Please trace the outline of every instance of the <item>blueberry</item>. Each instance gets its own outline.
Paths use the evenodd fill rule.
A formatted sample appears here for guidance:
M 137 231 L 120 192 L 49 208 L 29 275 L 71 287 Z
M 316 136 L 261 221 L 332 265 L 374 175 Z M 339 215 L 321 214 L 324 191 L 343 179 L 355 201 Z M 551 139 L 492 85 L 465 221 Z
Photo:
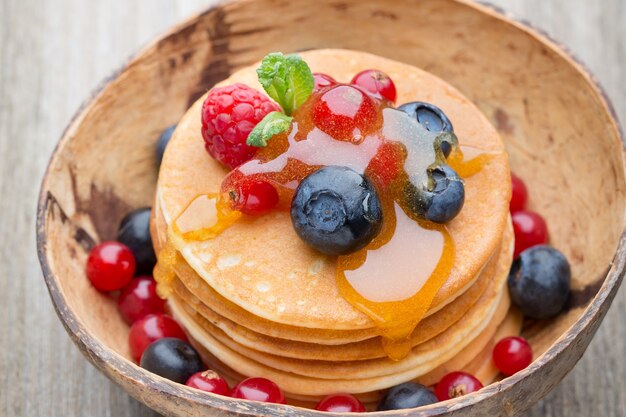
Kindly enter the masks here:
M 442 165 L 432 170 L 431 175 L 434 185 L 433 189 L 428 192 L 432 195 L 432 200 L 426 212 L 426 218 L 431 221 L 438 223 L 444 223 L 456 217 L 462 208 L 464 203 L 465 194 L 463 181 L 454 170 L 447 165 Z
M 163 338 L 151 343 L 141 356 L 140 365 L 141 367 L 153 373 L 176 382 L 184 384 L 193 374 L 203 371 L 205 367 L 197 351 L 189 344 L 177 338 Z
M 349 168 L 338 166 L 327 166 L 316 171 L 302 180 L 295 193 L 291 206 L 291 219 L 297 233 L 306 243 L 323 253 L 330 255 L 342 255 L 354 252 L 364 247 L 380 232 L 382 225 L 382 210 L 378 194 L 368 179 Z
M 141 275 L 145 274 L 152 275 L 152 271 L 156 263 L 156 256 L 153 248 L 150 230 L 150 221 L 151 209 L 148 207 L 135 210 L 127 214 L 122 221 L 118 233 L 117 240 L 130 248 L 135 256 L 136 266 L 136 275 Z
M 378 406 L 378 411 L 396 410 L 403 409 L 409 409 L 436 403 L 438 400 L 434 393 L 424 386 L 416 383 L 408 382 L 392 387 L 381 400 Z
M 429 170 L 430 178 L 430 186 L 426 189 L 422 189 L 411 183 L 408 183 L 405 189 L 405 198 L 409 209 L 416 215 L 436 223 L 444 223 L 449 221 L 458 215 L 463 206 L 465 197 L 464 186 L 463 181 L 453 169 L 447 165 L 443 164 Z
M 538 319 L 546 319 L 556 315 L 562 311 L 569 297 L 571 276 L 570 266 L 565 256 L 560 251 L 548 246 L 540 245 L 524 250 L 513 263 L 508 278 L 508 285 L 512 300 L 527 317 Z
M 159 137 L 155 147 L 156 159 L 159 165 L 160 165 L 166 148 L 170 140 L 177 125 L 170 126 L 163 131 Z
M 421 125 L 429 131 L 435 133 L 444 132 L 453 133 L 454 130 L 451 122 L 442 110 L 438 107 L 432 104 L 423 102 L 409 102 L 398 107 L 398 109 L 406 113 L 417 120 Z M 448 157 L 454 144 L 447 141 L 442 141 L 440 145 L 443 153 L 446 158 Z

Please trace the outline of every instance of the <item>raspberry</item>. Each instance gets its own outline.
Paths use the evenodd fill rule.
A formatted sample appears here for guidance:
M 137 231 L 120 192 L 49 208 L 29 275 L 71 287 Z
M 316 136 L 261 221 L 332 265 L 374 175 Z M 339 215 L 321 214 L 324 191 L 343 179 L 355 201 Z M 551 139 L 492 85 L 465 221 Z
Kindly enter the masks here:
M 273 111 L 280 111 L 280 108 L 267 97 L 256 90 L 243 84 L 237 83 L 232 85 L 211 90 L 203 104 L 201 116 L 202 120 L 202 133 L 205 143 L 205 148 L 212 157 L 231 169 L 251 159 L 255 153 L 257 148 L 246 145 L 247 137 L 254 127 L 269 113 Z

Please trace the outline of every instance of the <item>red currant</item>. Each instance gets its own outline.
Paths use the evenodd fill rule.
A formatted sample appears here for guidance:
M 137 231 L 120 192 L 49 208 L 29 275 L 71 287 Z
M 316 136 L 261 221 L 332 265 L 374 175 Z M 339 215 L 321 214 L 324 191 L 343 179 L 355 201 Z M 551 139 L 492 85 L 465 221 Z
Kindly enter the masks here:
M 277 206 L 279 201 L 279 196 L 275 187 L 266 181 L 256 180 L 251 180 L 243 179 L 241 183 L 238 185 L 236 195 L 231 205 L 232 209 L 240 211 L 245 214 L 250 215 L 259 215 L 268 212 Z
M 313 108 L 313 120 L 315 125 L 324 132 L 338 140 L 353 141 L 361 141 L 365 135 L 374 130 L 377 119 L 377 106 L 373 99 L 359 89 L 352 86 L 340 84 L 324 91 L 318 98 Z
M 527 199 L 527 189 L 523 181 L 518 177 L 512 173 L 511 175 L 512 187 L 512 197 L 510 203 L 510 212 L 514 213 L 518 211 L 524 210 L 526 205 Z
M 130 330 L 129 337 L 129 344 L 132 356 L 134 360 L 139 361 L 144 351 L 150 344 L 159 339 L 166 338 L 176 338 L 184 341 L 188 341 L 187 337 L 180 325 L 172 318 L 164 314 L 151 314 L 133 323 Z
M 337 84 L 337 81 L 332 77 L 326 74 L 320 73 L 315 73 L 313 74 L 314 78 L 314 91 L 317 91 L 330 86 Z
M 365 412 L 366 410 L 363 404 L 355 397 L 349 394 L 334 394 L 326 397 L 319 402 L 316 407 L 316 410 L 321 411 L 338 413 L 353 412 Z
M 493 360 L 495 365 L 504 375 L 509 376 L 514 374 L 530 365 L 532 361 L 532 349 L 529 343 L 524 338 L 518 337 L 508 337 L 499 341 L 494 348 L 493 353 Z
M 351 84 L 357 85 L 363 88 L 370 93 L 388 100 L 392 102 L 396 102 L 397 94 L 395 85 L 387 74 L 379 70 L 369 69 L 360 72 L 353 77 Z
M 160 313 L 164 313 L 165 309 L 165 301 L 158 296 L 156 290 L 156 283 L 150 276 L 141 276 L 131 281 L 127 286 L 123 288 L 118 301 L 118 307 L 123 317 L 129 325 L 149 314 Z
M 285 404 L 285 400 L 284 395 L 278 386 L 273 382 L 264 378 L 249 378 L 239 383 L 233 390 L 232 395 L 233 398 L 272 403 Z
M 465 395 L 469 393 L 477 391 L 483 388 L 482 383 L 477 378 L 470 374 L 463 372 L 453 372 L 444 376 L 437 385 L 435 389 L 435 393 L 439 401 L 443 401 Z
M 135 259 L 131 250 L 126 246 L 118 242 L 108 241 L 95 246 L 90 252 L 87 261 L 86 272 L 88 278 L 94 287 L 101 291 L 110 291 L 119 290 L 130 282 L 133 277 L 135 270 Z
M 521 252 L 533 246 L 548 243 L 548 232 L 546 223 L 542 216 L 534 212 L 521 210 L 512 214 L 512 220 L 515 237 L 515 243 L 514 258 L 517 258 Z
M 196 373 L 187 380 L 186 385 L 203 391 L 230 397 L 230 389 L 227 382 L 215 372 L 211 370 L 207 370 L 205 371 Z

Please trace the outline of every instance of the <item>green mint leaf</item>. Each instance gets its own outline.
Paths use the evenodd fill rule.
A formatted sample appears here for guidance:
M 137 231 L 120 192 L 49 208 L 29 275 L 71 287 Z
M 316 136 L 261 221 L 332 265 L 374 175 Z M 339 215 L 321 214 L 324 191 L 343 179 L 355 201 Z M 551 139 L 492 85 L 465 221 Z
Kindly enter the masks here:
M 263 60 L 257 71 L 259 81 L 269 96 L 279 104 L 287 115 L 291 115 L 294 110 L 307 100 L 314 88 L 314 77 L 307 63 L 298 55 L 286 55 L 278 52 L 268 54 Z
M 263 147 L 267 146 L 267 142 L 275 135 L 288 131 L 291 127 L 292 117 L 286 116 L 285 114 L 278 112 L 270 112 L 258 123 L 248 136 L 246 143 L 251 146 L 259 147 Z

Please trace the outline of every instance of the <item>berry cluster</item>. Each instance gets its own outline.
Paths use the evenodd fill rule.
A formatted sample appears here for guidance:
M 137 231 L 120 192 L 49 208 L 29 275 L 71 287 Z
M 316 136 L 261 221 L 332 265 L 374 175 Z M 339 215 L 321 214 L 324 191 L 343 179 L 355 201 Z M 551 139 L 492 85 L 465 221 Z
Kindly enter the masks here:
M 293 226 L 301 239 L 316 250 L 329 255 L 348 255 L 366 246 L 381 232 L 383 216 L 383 196 L 399 202 L 411 215 L 439 223 L 446 223 L 459 213 L 464 203 L 464 182 L 445 161 L 457 144 L 451 123 L 442 110 L 431 104 L 420 102 L 405 103 L 397 108 L 401 123 L 419 126 L 436 151 L 437 164 L 424 169 L 424 176 L 414 177 L 404 172 L 404 161 L 419 150 L 417 143 L 422 139 L 407 138 L 408 143 L 386 140 L 381 133 L 384 109 L 392 107 L 397 97 L 395 84 L 386 73 L 373 69 L 361 71 L 347 84 L 340 83 L 325 73 L 310 74 L 309 80 L 289 76 L 291 69 L 298 68 L 300 73 L 310 71 L 302 61 L 289 56 L 270 54 L 258 70 L 260 82 L 273 99 L 280 103 L 284 114 L 276 111 L 276 105 L 260 93 L 242 84 L 236 84 L 211 90 L 204 101 L 202 113 L 202 134 L 210 155 L 232 170 L 223 181 L 221 195 L 229 198 L 229 208 L 255 217 L 277 208 L 290 209 Z M 310 147 L 315 147 L 320 134 L 314 132 L 321 132 L 332 140 L 360 145 L 368 140 L 376 151 L 360 172 L 344 165 L 349 165 L 350 154 L 332 158 L 322 155 L 317 162 L 304 162 L 301 155 L 290 154 L 294 141 L 311 141 Z M 271 162 L 282 167 L 280 172 L 258 168 Z M 292 128 L 299 131 L 293 140 L 286 137 Z M 284 90 L 285 85 L 294 85 L 290 90 Z M 244 107 L 251 111 L 238 111 Z

